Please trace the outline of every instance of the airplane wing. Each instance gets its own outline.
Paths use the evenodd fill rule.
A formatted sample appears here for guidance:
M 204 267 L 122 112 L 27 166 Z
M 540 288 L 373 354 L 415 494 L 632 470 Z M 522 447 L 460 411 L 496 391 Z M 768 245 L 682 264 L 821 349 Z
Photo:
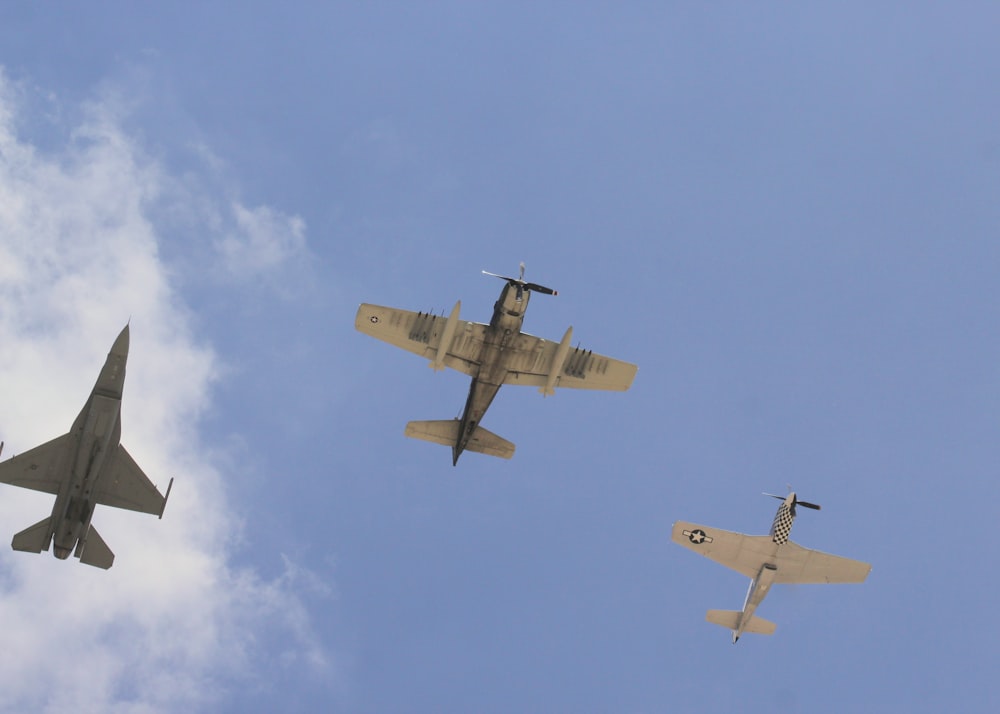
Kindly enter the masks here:
M 636 365 L 611 358 L 578 348 L 569 349 L 558 368 L 555 364 L 561 342 L 554 342 L 522 333 L 514 344 L 515 355 L 509 363 L 509 370 L 504 383 L 539 387 L 544 389 L 548 383 L 553 369 L 559 369 L 559 373 L 553 386 L 565 388 L 624 391 L 630 387 L 637 372 Z
M 70 434 L 66 434 L 15 456 L 0 464 L 0 482 L 57 495 L 64 480 L 58 477 L 58 470 L 53 466 L 56 460 L 64 454 L 70 443 Z
M 161 517 L 168 497 L 160 494 L 155 487 L 123 446 L 119 445 L 117 450 L 99 481 L 96 497 L 97 504 L 147 513 Z
M 792 541 L 779 548 L 775 583 L 804 584 L 855 583 L 863 582 L 871 571 L 871 564 L 802 547 Z
M 674 542 L 730 568 L 750 578 L 756 577 L 763 563 L 772 559 L 777 548 L 769 536 L 749 536 L 744 534 L 681 521 L 674 523 L 671 536 Z
M 783 545 L 776 545 L 769 535 L 751 536 L 686 522 L 678 522 L 673 525 L 672 536 L 673 541 L 738 572 L 750 578 L 756 577 L 762 565 L 767 562 L 778 566 L 774 582 L 792 584 L 859 583 L 866 578 L 871 569 L 870 564 L 805 548 L 790 541 Z
M 434 361 L 437 356 L 448 318 L 427 313 L 410 311 L 369 304 L 361 304 L 356 315 L 355 326 L 358 331 Z M 487 325 L 458 319 L 442 364 L 473 377 L 478 374 L 479 361 Z

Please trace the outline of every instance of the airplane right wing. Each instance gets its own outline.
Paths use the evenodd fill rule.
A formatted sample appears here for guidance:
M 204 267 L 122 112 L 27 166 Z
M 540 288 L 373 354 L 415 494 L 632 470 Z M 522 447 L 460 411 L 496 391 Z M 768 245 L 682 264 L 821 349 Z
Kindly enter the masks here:
M 744 534 L 686 522 L 679 521 L 673 525 L 672 538 L 674 542 L 730 568 L 750 578 L 756 577 L 763 563 L 771 561 L 778 546 L 771 540 L 770 536 L 749 536 Z
M 410 311 L 369 304 L 361 304 L 356 315 L 355 326 L 358 331 L 434 361 L 437 355 L 450 318 L 427 313 Z M 486 325 L 457 319 L 457 310 L 456 319 L 452 327 L 453 332 L 441 363 L 467 375 L 475 377 L 478 373 L 480 356 L 485 337 Z
M 64 480 L 59 478 L 55 463 L 70 445 L 70 434 L 65 434 L 41 445 L 15 456 L 0 464 L 0 482 L 52 494 L 58 494 Z
M 777 558 L 777 572 L 774 583 L 803 584 L 856 583 L 863 582 L 871 571 L 871 564 L 806 548 L 790 541 L 780 548 Z
M 170 489 L 168 485 L 167 496 L 161 495 L 156 487 L 148 478 L 123 446 L 119 446 L 98 483 L 96 500 L 98 504 L 162 516 Z
M 577 348 L 568 348 L 560 355 L 561 344 L 523 333 L 518 336 L 514 347 L 516 354 L 508 365 L 508 372 L 504 383 L 539 387 L 543 389 L 552 382 L 551 387 L 618 391 L 625 391 L 630 387 L 637 372 L 636 365 Z M 558 370 L 555 379 L 551 378 L 553 370 Z M 554 364 L 560 357 L 561 365 Z

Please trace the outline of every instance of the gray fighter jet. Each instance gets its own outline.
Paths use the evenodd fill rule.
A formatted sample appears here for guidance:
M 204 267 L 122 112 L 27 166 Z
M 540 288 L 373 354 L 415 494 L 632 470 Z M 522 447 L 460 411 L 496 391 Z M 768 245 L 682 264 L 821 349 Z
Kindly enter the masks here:
M 774 519 L 769 535 L 752 536 L 686 522 L 676 522 L 672 529 L 672 541 L 752 578 L 742 611 L 708 610 L 706 621 L 732 629 L 732 643 L 736 643 L 744 632 L 769 635 L 775 631 L 776 624 L 753 614 L 769 591 L 771 585 L 783 583 L 795 584 L 859 583 L 865 580 L 871 569 L 871 564 L 804 548 L 788 539 L 798 506 L 819 510 L 821 506 L 799 500 L 793 491 L 786 497 L 764 494 L 782 500 Z
M 489 325 L 459 320 L 461 301 L 457 302 L 448 317 L 367 304 L 359 306 L 355 323 L 356 330 L 432 360 L 430 366 L 436 370 L 447 366 L 471 376 L 472 382 L 461 419 L 409 422 L 404 430 L 407 436 L 452 447 L 454 466 L 464 449 L 510 459 L 515 449 L 514 444 L 482 428 L 479 423 L 502 385 L 509 384 L 536 386 L 543 395 L 554 395 L 555 387 L 623 391 L 629 389 L 637 370 L 636 365 L 595 354 L 591 351 L 571 347 L 572 327 L 568 328 L 560 342 L 552 342 L 520 332 L 531 292 L 556 295 L 553 289 L 523 280 L 524 266 L 521 262 L 519 278 L 483 273 L 506 281 Z
M 114 555 L 90 523 L 96 505 L 117 507 L 162 516 L 173 481 L 169 483 L 166 495 L 161 495 L 119 441 L 121 429 L 120 412 L 129 342 L 129 328 L 127 324 L 115 341 L 89 398 L 68 433 L 14 457 L 0 464 L 0 482 L 53 494 L 56 498 L 51 515 L 14 536 L 12 543 L 13 550 L 38 553 L 53 546 L 55 558 L 66 559 L 71 551 L 82 563 L 106 569 L 113 565 Z

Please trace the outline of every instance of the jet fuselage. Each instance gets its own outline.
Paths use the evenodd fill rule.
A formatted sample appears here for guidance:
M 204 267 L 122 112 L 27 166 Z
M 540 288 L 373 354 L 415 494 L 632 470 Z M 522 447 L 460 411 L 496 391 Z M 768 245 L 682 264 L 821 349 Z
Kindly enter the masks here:
M 70 431 L 72 441 L 68 450 L 69 463 L 60 465 L 71 472 L 57 496 L 52 510 L 51 533 L 54 556 L 65 560 L 76 547 L 78 553 L 86 541 L 95 505 L 93 496 L 109 454 L 113 454 L 119 444 L 121 431 L 120 412 L 129 342 L 128 325 L 114 343 L 92 392 Z

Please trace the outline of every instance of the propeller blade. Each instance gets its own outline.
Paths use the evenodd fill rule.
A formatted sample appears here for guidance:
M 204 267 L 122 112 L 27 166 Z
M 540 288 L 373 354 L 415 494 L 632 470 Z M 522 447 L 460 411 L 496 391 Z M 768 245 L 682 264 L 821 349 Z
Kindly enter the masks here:
M 797 505 L 801 506 L 815 510 L 821 510 L 821 506 L 817 504 L 812 503 L 799 500 L 795 500 Z
M 534 283 L 524 283 L 525 288 L 531 291 L 543 294 L 558 295 L 558 293 L 556 290 Z
M 761 494 L 763 495 L 775 498 L 784 501 L 786 497 L 784 496 L 777 495 L 764 492 Z
M 481 272 L 486 275 L 498 278 L 504 280 L 518 288 L 518 298 L 520 300 L 523 290 L 527 290 L 543 294 L 554 295 L 558 294 L 557 290 L 535 283 L 523 281 L 523 274 L 524 266 L 522 262 L 520 267 L 521 277 L 517 278 L 498 274 L 483 270 Z

